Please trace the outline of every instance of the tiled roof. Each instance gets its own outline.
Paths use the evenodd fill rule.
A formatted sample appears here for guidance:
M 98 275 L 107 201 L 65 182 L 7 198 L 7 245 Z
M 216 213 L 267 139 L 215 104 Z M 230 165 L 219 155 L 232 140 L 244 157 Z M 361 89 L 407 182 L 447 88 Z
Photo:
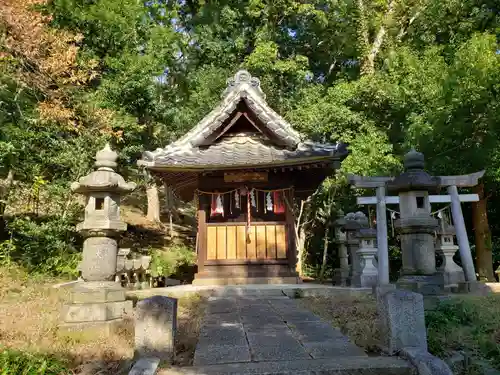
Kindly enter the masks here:
M 215 167 L 232 167 L 262 165 L 293 164 L 315 159 L 338 159 L 348 153 L 343 145 L 332 145 L 309 142 L 300 142 L 295 150 L 291 150 L 274 145 L 262 137 L 251 136 L 247 134 L 238 134 L 230 137 L 224 137 L 216 143 L 208 147 L 171 148 L 154 157 L 151 161 L 156 165 L 165 165 L 173 168 L 177 167 L 190 168 Z
M 239 71 L 233 79 L 228 80 L 228 86 L 219 105 L 190 131 L 178 140 L 163 148 L 150 152 L 145 152 L 142 159 L 138 163 L 148 168 L 157 169 L 224 167 L 254 166 L 299 163 L 317 159 L 341 159 L 347 155 L 345 144 L 324 144 L 303 140 L 301 135 L 292 128 L 293 127 L 267 105 L 264 94 L 261 89 L 259 80 L 245 71 Z M 205 145 L 206 141 L 220 131 L 226 121 L 235 111 L 241 101 L 245 101 L 246 106 L 273 137 L 273 143 L 262 137 L 251 136 L 247 134 L 237 134 L 233 136 L 223 136 L 213 144 Z

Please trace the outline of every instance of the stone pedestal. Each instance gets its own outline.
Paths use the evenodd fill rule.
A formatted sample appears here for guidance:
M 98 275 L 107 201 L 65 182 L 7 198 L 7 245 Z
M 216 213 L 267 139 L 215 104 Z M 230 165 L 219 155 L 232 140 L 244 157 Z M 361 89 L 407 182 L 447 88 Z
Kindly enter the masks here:
M 124 316 L 132 317 L 132 301 L 125 301 L 125 289 L 113 282 L 86 282 L 76 285 L 71 292 L 69 303 L 64 305 L 62 318 L 64 323 L 61 327 L 69 330 L 74 329 L 97 328 L 102 326 L 115 324 L 117 319 L 121 321 Z
M 359 284 L 354 286 L 365 287 L 373 287 L 378 284 L 378 270 L 376 266 L 375 257 L 377 254 L 377 248 L 375 247 L 376 235 L 376 229 L 367 228 L 358 230 L 357 236 L 360 241 L 360 247 L 357 251 L 357 256 L 360 262 L 359 267 Z
M 63 307 L 61 328 L 72 330 L 98 328 L 107 330 L 121 321 L 124 316 L 132 312 L 132 301 L 125 301 L 125 289 L 118 283 L 114 282 L 117 268 L 118 237 L 120 232 L 124 231 L 127 227 L 125 223 L 121 221 L 119 208 L 121 195 L 131 191 L 135 188 L 135 184 L 126 182 L 122 177 L 114 171 L 118 155 L 107 146 L 96 154 L 96 170 L 70 186 L 74 192 L 86 195 L 86 203 L 84 221 L 77 225 L 77 229 L 85 238 L 83 246 L 83 257 L 80 269 L 84 282 L 76 285 L 72 290 L 70 299 L 67 304 Z

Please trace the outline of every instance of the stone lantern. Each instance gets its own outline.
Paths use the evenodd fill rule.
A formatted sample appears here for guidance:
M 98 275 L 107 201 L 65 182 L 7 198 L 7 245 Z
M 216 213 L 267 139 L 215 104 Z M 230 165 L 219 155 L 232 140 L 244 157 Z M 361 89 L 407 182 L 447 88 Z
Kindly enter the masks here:
M 360 228 L 356 235 L 360 242 L 359 248 L 356 253 L 359 260 L 359 287 L 372 287 L 377 285 L 378 281 L 378 270 L 376 266 L 375 258 L 377 254 L 376 239 L 377 233 L 375 228 Z
M 338 246 L 339 262 L 339 268 L 334 270 L 333 284 L 335 285 L 346 286 L 349 273 L 349 269 L 347 245 L 347 237 L 344 226 L 346 222 L 343 211 L 339 210 L 337 214 L 337 218 L 334 223 L 335 227 L 335 239 Z
M 348 250 L 351 262 L 349 280 L 350 286 L 360 286 L 360 280 L 359 276 L 360 262 L 357 251 L 359 249 L 360 241 L 356 233 L 362 228 L 366 228 L 369 226 L 368 219 L 363 212 L 359 211 L 355 213 L 348 213 L 345 217 L 345 223 L 344 228 L 346 232 L 346 235 Z
M 437 237 L 435 249 L 436 253 L 442 260 L 442 264 L 437 269 L 437 271 L 442 277 L 444 285 L 452 287 L 458 287 L 459 284 L 465 282 L 465 277 L 463 269 L 454 262 L 453 258 L 459 248 L 458 246 L 454 244 L 455 228 L 442 217 L 440 220 L 440 226 L 437 232 Z
M 97 153 L 95 165 L 96 170 L 71 185 L 72 191 L 84 195 L 86 200 L 84 220 L 76 226 L 85 239 L 83 245 L 83 259 L 81 265 L 81 270 L 83 281 L 75 286 L 71 294 L 70 304 L 65 305 L 63 313 L 64 327 L 83 327 L 100 325 L 121 319 L 126 309 L 131 308 L 131 301 L 125 301 L 125 289 L 119 284 L 114 281 L 117 267 L 118 239 L 120 232 L 126 231 L 127 225 L 120 219 L 120 202 L 121 196 L 134 190 L 136 185 L 125 181 L 123 177 L 114 171 L 117 166 L 118 155 L 107 145 Z
M 429 199 L 429 193 L 435 193 L 439 191 L 440 179 L 429 175 L 424 169 L 424 154 L 412 150 L 405 155 L 404 164 L 405 171 L 387 184 L 388 190 L 399 194 L 400 218 L 395 221 L 395 226 L 400 236 L 402 252 L 402 265 L 401 276 L 397 283 L 398 287 L 412 290 L 424 294 L 436 294 L 443 288 L 436 273 L 436 267 L 434 243 L 434 233 L 438 226 L 437 220 L 431 216 L 431 207 Z

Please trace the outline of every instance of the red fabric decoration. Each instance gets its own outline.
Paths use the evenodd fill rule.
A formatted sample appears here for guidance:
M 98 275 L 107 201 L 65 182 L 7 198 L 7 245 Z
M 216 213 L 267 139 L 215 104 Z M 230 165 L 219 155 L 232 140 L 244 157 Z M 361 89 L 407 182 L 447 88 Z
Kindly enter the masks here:
M 212 194 L 211 199 L 211 216 L 221 215 L 224 216 L 223 203 L 222 198 L 223 200 L 222 195 L 216 194 Z M 219 204 L 218 206 L 218 200 L 220 200 Z
M 285 213 L 285 207 L 283 197 L 283 192 L 281 191 L 274 191 L 273 194 L 274 213 L 277 214 L 281 214 Z

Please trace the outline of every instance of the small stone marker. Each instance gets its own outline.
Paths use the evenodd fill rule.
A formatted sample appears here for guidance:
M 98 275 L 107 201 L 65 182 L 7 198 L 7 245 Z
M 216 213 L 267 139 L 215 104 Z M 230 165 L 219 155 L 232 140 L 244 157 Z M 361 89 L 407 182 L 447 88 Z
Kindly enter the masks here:
M 397 354 L 407 359 L 417 368 L 418 374 L 423 375 L 453 375 L 452 371 L 444 361 L 432 355 L 428 351 L 425 321 L 423 295 L 409 291 L 401 290 L 385 291 L 381 290 L 377 297 L 378 309 L 382 325 L 383 348 L 391 355 Z
M 172 364 L 175 353 L 175 341 L 177 322 L 177 299 L 164 296 L 154 296 L 138 302 L 136 307 L 135 336 L 135 347 L 136 355 L 140 357 L 155 357 Z
M 421 294 L 403 290 L 394 290 L 385 293 L 378 298 L 380 319 L 381 319 L 383 343 L 384 348 L 391 355 L 395 354 L 406 347 L 417 347 L 427 352 L 427 341 L 423 297 Z

